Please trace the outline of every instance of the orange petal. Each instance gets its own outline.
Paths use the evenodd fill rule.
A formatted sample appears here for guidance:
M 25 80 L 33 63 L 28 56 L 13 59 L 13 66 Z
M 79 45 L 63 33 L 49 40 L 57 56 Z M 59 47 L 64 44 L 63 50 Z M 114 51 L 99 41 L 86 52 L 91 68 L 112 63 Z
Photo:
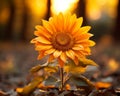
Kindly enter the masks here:
M 79 30 L 72 33 L 74 37 L 75 38 L 82 34 L 84 34 L 88 32 L 91 28 L 90 26 L 84 26 L 86 27 L 79 28 Z
M 50 54 L 54 52 L 56 50 L 52 48 L 50 49 L 45 51 L 45 54 Z
M 82 40 L 88 39 L 93 36 L 93 34 L 87 33 L 79 35 L 75 38 L 75 39 L 77 43 L 81 41 Z
M 75 55 L 75 57 L 74 61 L 77 66 L 79 63 L 79 61 L 77 57 Z
M 54 59 L 54 58 L 53 54 L 49 56 L 48 62 L 52 62 Z
M 64 28 L 64 18 L 62 13 L 59 13 L 57 17 L 59 17 L 57 19 L 57 23 L 59 24 L 57 24 L 60 32 L 62 32 Z
M 43 21 L 43 26 L 52 34 L 54 34 L 52 33 L 56 31 L 55 30 L 49 22 L 45 20 L 41 20 Z
M 53 54 L 54 57 L 56 58 L 60 56 L 62 52 L 63 51 L 60 51 L 56 50 Z
M 77 32 L 81 26 L 83 21 L 83 18 L 81 17 L 77 19 L 74 26 L 72 30 L 72 32 Z
M 65 14 L 64 19 L 64 30 L 67 31 L 68 29 L 70 18 L 71 14 L 70 13 L 66 13 L 68 14 Z
M 71 32 L 71 31 L 74 26 L 75 22 L 77 18 L 75 14 L 73 14 L 70 18 L 69 22 L 68 23 L 69 25 L 67 30 L 70 32 Z
M 63 68 L 63 67 L 65 63 L 59 58 L 58 57 L 58 62 L 61 68 Z
M 83 50 L 85 48 L 80 44 L 75 44 L 74 47 L 71 48 L 74 50 Z
M 70 50 L 68 50 L 67 52 L 66 50 L 66 55 L 73 60 L 74 60 L 75 56 L 75 55 L 74 51 Z
M 94 41 L 90 40 L 89 39 L 90 45 L 90 46 L 94 46 L 96 43 Z
M 46 37 L 49 38 L 51 37 L 51 33 L 49 32 L 43 27 L 39 25 L 38 25 L 34 27 L 38 30 L 33 33 L 37 36 L 41 36 L 41 35 Z
M 41 43 L 47 44 L 51 44 L 51 42 L 44 37 L 42 36 L 38 36 L 40 37 L 36 37 L 35 40 Z
M 37 42 L 36 39 L 33 39 L 29 42 L 32 43 L 36 43 Z
M 50 45 L 37 45 L 35 49 L 36 50 L 40 51 L 43 50 L 47 50 L 52 48 L 52 46 Z
M 42 59 L 45 55 L 44 56 L 44 51 L 40 51 L 42 52 L 39 52 L 38 59 L 37 57 L 38 60 Z
M 85 55 L 90 55 L 91 53 L 91 49 L 88 47 L 86 47 L 83 52 Z
M 67 58 L 65 53 L 63 51 L 61 55 L 60 54 L 60 58 L 63 62 L 67 62 L 66 61 Z
M 85 57 L 85 54 L 84 56 L 83 51 L 74 51 L 75 53 L 75 55 L 78 59 L 81 58 Z
M 81 33 L 87 33 L 91 28 L 91 26 L 83 26 L 85 27 L 81 27 L 80 30 Z

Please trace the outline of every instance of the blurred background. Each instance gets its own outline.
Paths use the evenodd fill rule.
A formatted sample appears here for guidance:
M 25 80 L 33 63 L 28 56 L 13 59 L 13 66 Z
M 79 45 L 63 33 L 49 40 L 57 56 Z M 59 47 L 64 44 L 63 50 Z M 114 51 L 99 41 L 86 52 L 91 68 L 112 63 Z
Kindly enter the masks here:
M 111 74 L 111 72 L 116 72 L 120 67 L 119 68 L 120 58 L 120 50 L 119 52 L 120 46 L 120 0 L 0 0 L 0 81 L 4 83 L 0 83 L 0 89 L 3 89 L 10 88 L 10 84 L 12 88 L 19 85 L 24 85 L 22 81 L 26 80 L 27 79 L 23 77 L 30 72 L 28 71 L 31 67 L 36 65 L 37 64 L 46 62 L 44 60 L 38 61 L 36 60 L 37 56 L 37 52 L 35 51 L 33 46 L 34 45 L 30 44 L 30 40 L 35 36 L 33 34 L 35 25 L 40 24 L 41 24 L 41 20 L 44 19 L 48 20 L 49 17 L 59 13 L 60 12 L 66 13 L 67 12 L 76 13 L 77 17 L 81 17 L 81 15 L 84 19 L 83 25 L 88 25 L 92 26 L 92 28 L 90 32 L 95 35 L 90 39 L 93 39 L 97 43 L 95 47 L 92 48 L 92 51 L 93 55 L 89 58 L 91 58 L 97 62 L 101 67 L 100 67 L 103 71 L 107 70 L 108 74 Z M 8 81 L 4 81 L 6 80 L 6 77 Z

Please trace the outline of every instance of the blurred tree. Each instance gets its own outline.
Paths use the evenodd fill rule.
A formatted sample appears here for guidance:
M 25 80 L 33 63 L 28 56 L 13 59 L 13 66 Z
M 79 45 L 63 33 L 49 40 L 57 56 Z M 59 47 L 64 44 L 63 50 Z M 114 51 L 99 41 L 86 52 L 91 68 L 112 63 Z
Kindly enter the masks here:
M 6 0 L 8 4 L 10 12 L 9 18 L 5 29 L 5 40 L 12 40 L 13 34 L 13 25 L 14 21 L 13 23 L 15 16 L 15 8 L 14 1 L 12 0 Z
M 87 21 L 86 20 L 86 0 L 79 0 L 77 10 L 76 8 L 76 13 L 78 17 L 83 17 L 84 21 L 83 20 L 83 25 L 86 25 Z
M 118 1 L 117 14 L 115 27 L 113 33 L 113 38 L 115 41 L 116 42 L 120 42 L 120 0 L 118 0 Z
M 27 34 L 28 20 L 29 16 L 28 11 L 29 13 L 28 7 L 25 0 L 21 0 L 21 1 L 23 5 L 23 9 L 22 12 L 23 10 L 22 17 L 22 26 L 21 24 L 22 28 L 21 26 L 20 40 L 22 41 L 26 41 L 27 39 Z
M 48 10 L 47 8 L 47 13 L 45 17 L 46 20 L 48 20 L 50 16 L 51 10 L 50 11 L 51 4 L 51 0 L 47 0 L 47 6 Z

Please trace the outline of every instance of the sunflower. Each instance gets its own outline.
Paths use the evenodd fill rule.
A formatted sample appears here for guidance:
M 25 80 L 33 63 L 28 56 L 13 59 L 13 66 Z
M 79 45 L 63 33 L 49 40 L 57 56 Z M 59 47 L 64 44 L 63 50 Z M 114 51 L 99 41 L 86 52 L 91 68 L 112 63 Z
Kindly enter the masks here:
M 92 28 L 89 26 L 87 26 L 81 27 L 83 20 L 83 18 L 81 17 L 77 18 L 75 14 L 72 15 L 68 13 L 69 14 L 65 14 L 59 13 L 58 15 L 49 18 L 49 21 L 43 20 L 42 21 L 43 25 L 37 25 L 35 28 L 37 29 L 34 33 L 37 37 L 31 40 L 31 43 L 35 43 L 35 48 L 39 53 L 38 59 L 42 59 L 44 57 L 48 55 L 49 56 L 48 61 L 50 62 L 54 60 L 55 59 L 57 59 L 60 66 L 62 68 L 68 59 L 72 59 L 77 66 L 80 58 L 84 58 L 91 53 L 90 47 L 93 46 L 94 46 L 95 43 L 91 40 L 88 39 L 93 35 L 87 32 Z

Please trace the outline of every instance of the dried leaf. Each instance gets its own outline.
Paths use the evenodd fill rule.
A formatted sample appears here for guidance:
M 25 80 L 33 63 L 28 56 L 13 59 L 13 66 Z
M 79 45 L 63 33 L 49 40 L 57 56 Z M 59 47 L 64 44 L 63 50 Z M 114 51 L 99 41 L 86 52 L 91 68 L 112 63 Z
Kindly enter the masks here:
M 114 89 L 110 89 L 112 88 L 108 89 L 100 90 L 94 90 L 87 96 L 120 96 L 116 94 Z
M 93 82 L 91 82 L 86 78 L 83 76 L 75 75 L 70 77 L 70 82 L 72 82 L 78 87 L 85 86 L 89 86 L 89 88 L 94 89 L 96 87 L 91 83 Z
M 67 65 L 69 64 L 65 65 L 64 70 L 65 72 L 74 74 L 78 73 L 76 74 L 81 74 L 85 72 L 86 71 L 86 67 L 81 67 L 83 66 L 76 65 L 72 63 L 71 64 Z
M 23 88 L 23 90 L 18 90 L 18 93 L 23 95 L 24 96 L 29 96 L 29 94 L 33 92 L 37 87 L 44 79 L 43 77 L 37 77 L 33 79 L 28 85 Z M 21 91 L 22 91 L 22 92 L 21 93 Z
M 83 66 L 84 67 L 88 66 L 86 65 L 98 66 L 93 60 L 85 58 L 80 58 L 79 61 L 79 65 Z
M 23 88 L 16 88 L 16 92 L 21 93 L 23 92 Z
M 112 87 L 111 86 L 112 84 L 108 82 L 97 82 L 94 84 L 97 89 L 106 88 Z
M 39 70 L 44 68 L 44 66 L 38 65 L 36 66 L 31 68 L 30 72 L 33 73 L 35 73 L 39 71 Z
M 4 92 L 0 90 L 0 96 L 8 96 L 7 93 Z
M 32 67 L 30 71 L 31 73 L 35 73 L 47 66 L 48 66 L 48 62 L 45 63 L 41 65 L 39 65 Z
M 44 68 L 45 72 L 52 73 L 54 73 L 58 71 L 58 68 L 54 66 L 45 66 Z
M 55 77 L 51 76 L 50 76 L 44 81 L 45 85 L 49 86 L 47 85 L 55 85 L 57 81 L 57 79 Z

